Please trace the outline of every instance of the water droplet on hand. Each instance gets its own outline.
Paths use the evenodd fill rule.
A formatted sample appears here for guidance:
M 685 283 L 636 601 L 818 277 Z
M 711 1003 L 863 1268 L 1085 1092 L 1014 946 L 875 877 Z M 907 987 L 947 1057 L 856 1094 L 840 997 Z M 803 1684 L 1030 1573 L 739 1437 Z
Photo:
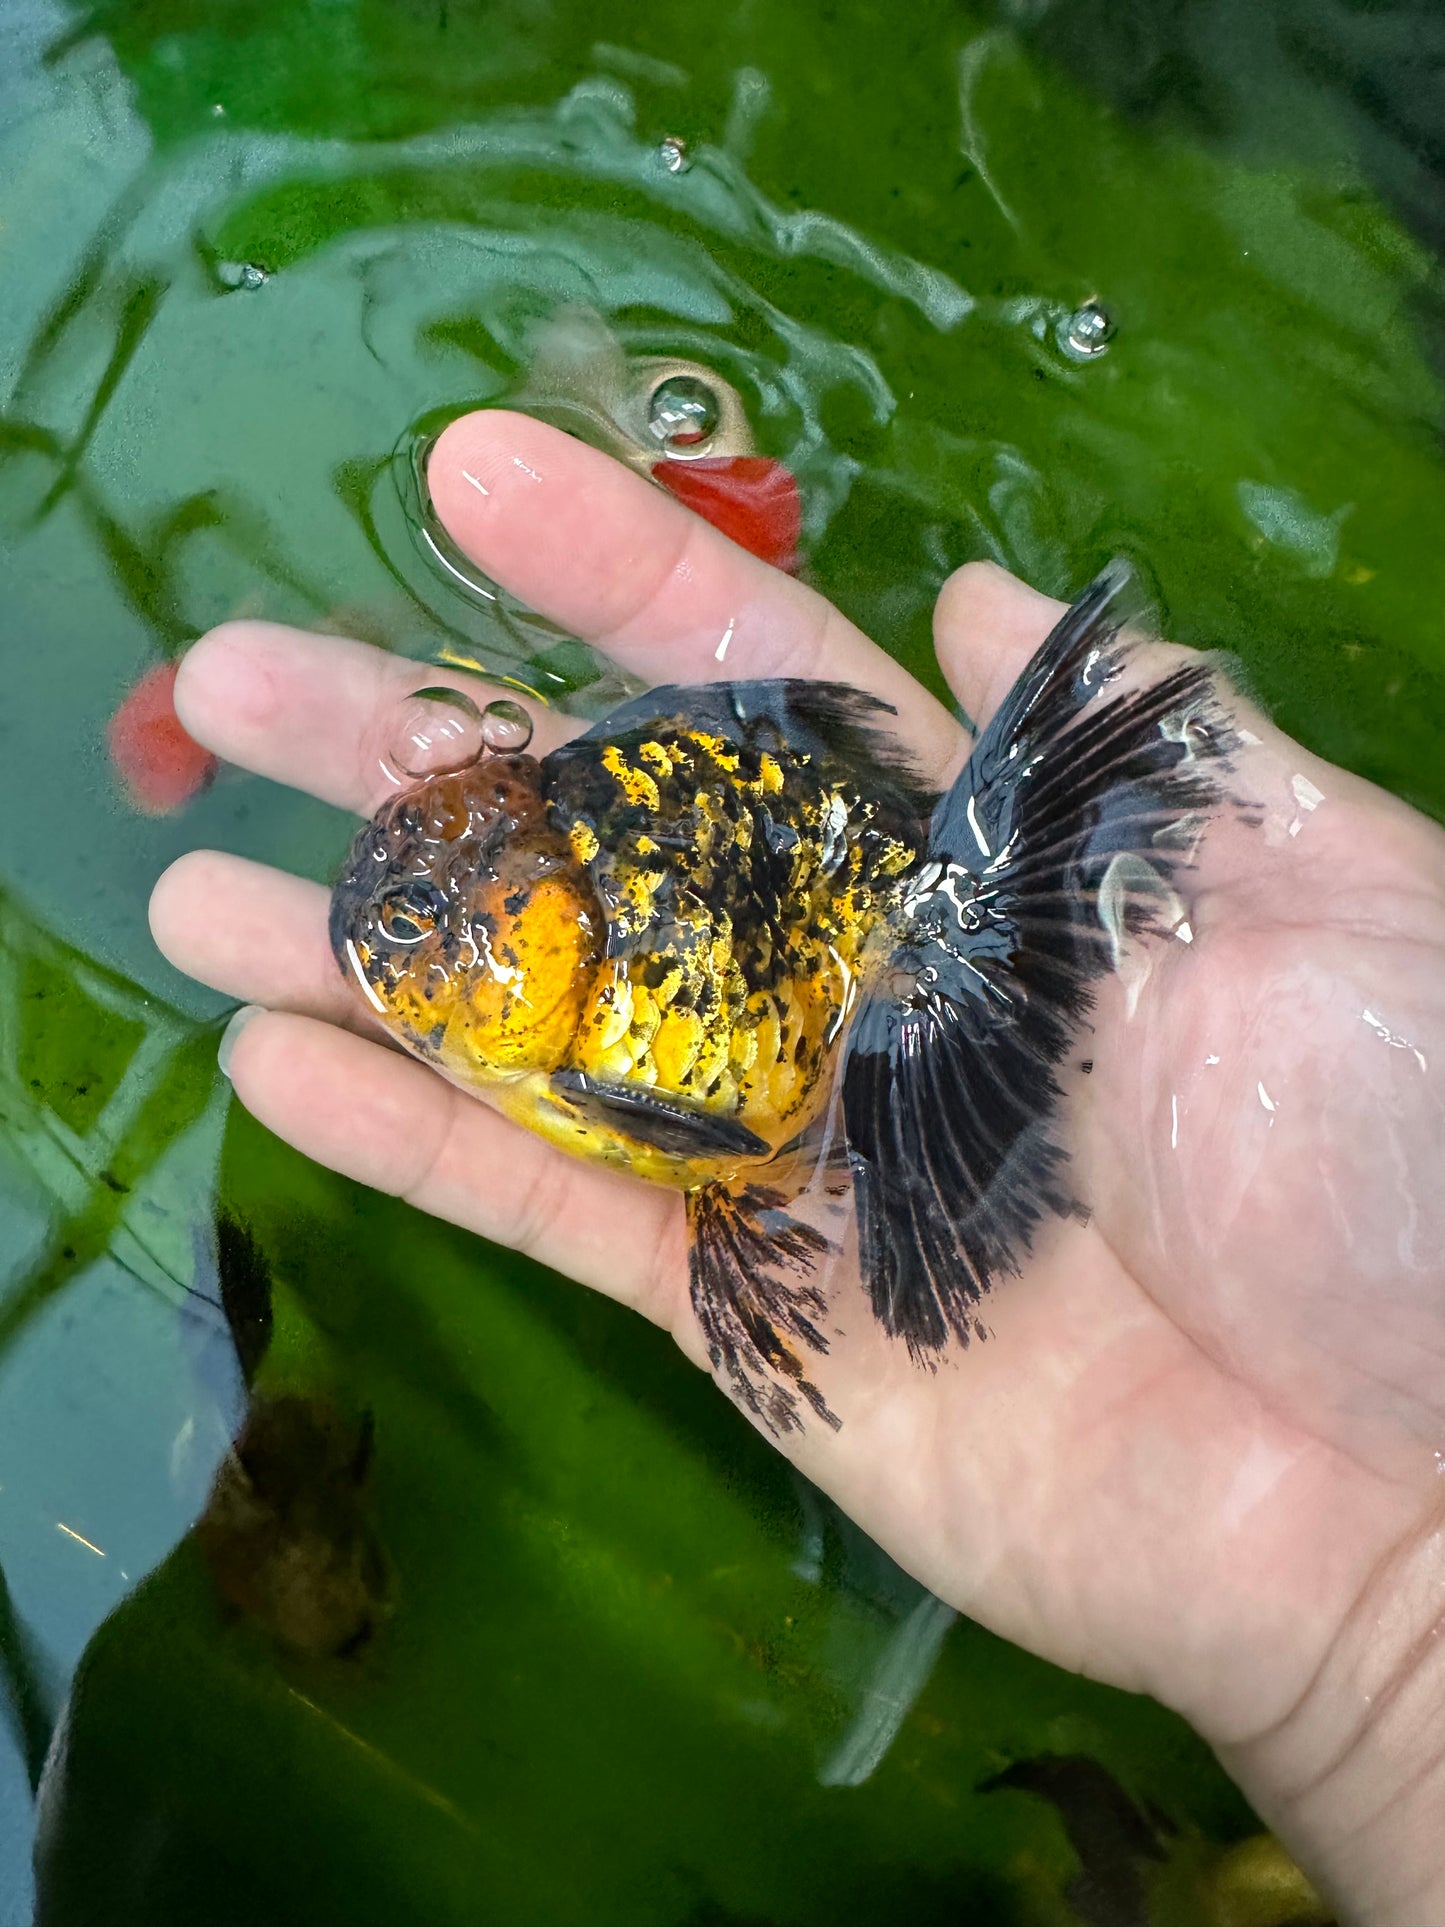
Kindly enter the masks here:
M 1056 330 L 1056 338 L 1063 353 L 1071 360 L 1080 362 L 1094 359 L 1106 353 L 1117 327 L 1110 313 L 1098 301 L 1089 301 L 1060 321 Z
M 445 686 L 429 686 L 411 693 L 402 704 L 382 766 L 390 780 L 403 784 L 410 781 L 457 772 L 478 761 L 487 746 L 483 714 L 465 692 Z
M 666 170 L 676 175 L 688 170 L 692 164 L 687 152 L 687 144 L 681 137 L 669 135 L 663 138 L 658 149 L 658 156 Z
M 647 428 L 659 445 L 672 450 L 694 448 L 709 440 L 717 430 L 722 412 L 715 390 L 697 376 L 677 375 L 662 381 L 650 397 Z
M 487 705 L 481 715 L 481 737 L 486 748 L 500 754 L 519 754 L 527 749 L 533 735 L 533 722 L 527 710 L 519 703 L 509 699 L 496 699 Z

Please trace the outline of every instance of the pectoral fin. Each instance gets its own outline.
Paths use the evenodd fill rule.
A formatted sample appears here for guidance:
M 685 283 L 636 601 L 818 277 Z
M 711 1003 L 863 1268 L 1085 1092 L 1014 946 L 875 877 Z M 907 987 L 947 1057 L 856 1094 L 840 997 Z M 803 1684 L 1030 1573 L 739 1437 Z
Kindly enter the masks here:
M 735 1119 L 705 1110 L 699 1106 L 651 1088 L 598 1080 L 577 1069 L 554 1072 L 550 1080 L 552 1090 L 576 1111 L 603 1126 L 667 1154 L 699 1158 L 768 1156 L 772 1145 Z

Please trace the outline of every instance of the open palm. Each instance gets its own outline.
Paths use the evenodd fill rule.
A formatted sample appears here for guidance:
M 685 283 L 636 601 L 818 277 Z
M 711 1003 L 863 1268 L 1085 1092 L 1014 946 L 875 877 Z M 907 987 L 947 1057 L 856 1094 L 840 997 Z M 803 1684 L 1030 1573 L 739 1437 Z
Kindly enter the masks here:
M 846 1259 L 828 1274 L 832 1345 L 816 1374 L 843 1427 L 809 1426 L 783 1448 L 902 1563 L 958 1607 L 1065 1665 L 1156 1694 L 1193 1718 L 1304 1847 L 1340 1835 L 1337 1806 L 1378 1694 L 1410 1703 L 1402 1668 L 1432 1622 L 1445 1402 L 1445 836 L 1388 796 L 1310 756 L 1236 704 L 1247 739 L 1232 783 L 1262 822 L 1224 814 L 1184 878 L 1188 938 L 1138 942 L 1100 991 L 1087 1044 L 1069 1073 L 1064 1135 L 1090 1219 L 1047 1225 L 1022 1269 L 987 1301 L 988 1340 L 922 1371 L 877 1328 Z M 262 1121 L 311 1156 L 536 1257 L 653 1317 L 705 1363 L 690 1305 L 681 1197 L 569 1160 L 381 1043 L 331 959 L 323 888 L 230 857 L 198 851 L 161 878 L 151 912 L 158 943 L 183 970 L 266 1010 L 238 1035 L 229 1067 L 239 1096 Z M 819 597 L 755 560 L 609 459 L 525 418 L 492 412 L 453 425 L 431 461 L 433 499 L 459 546 L 518 596 L 651 682 L 802 674 L 852 682 L 893 703 L 914 758 L 941 782 L 965 759 L 967 734 L 926 692 Z M 186 727 L 221 756 L 364 813 L 390 791 L 380 765 L 390 719 L 418 668 L 358 644 L 241 622 L 212 633 L 185 660 L 176 697 Z M 994 568 L 972 566 L 946 585 L 936 620 L 940 664 L 968 713 L 985 721 L 1059 610 Z M 542 715 L 537 747 L 560 740 L 565 720 Z M 1393 1644 L 1377 1638 L 1383 1612 L 1406 1615 Z M 1379 1875 L 1372 1918 L 1389 1918 Z

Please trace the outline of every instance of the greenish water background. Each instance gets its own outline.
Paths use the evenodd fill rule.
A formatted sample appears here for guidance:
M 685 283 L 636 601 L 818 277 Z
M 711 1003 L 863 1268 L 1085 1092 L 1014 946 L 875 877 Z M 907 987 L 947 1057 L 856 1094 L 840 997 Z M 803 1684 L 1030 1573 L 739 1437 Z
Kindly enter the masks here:
M 1439 455 L 1442 192 L 1430 12 L 1323 5 L 911 7 L 905 18 L 799 4 L 718 8 L 413 0 L 12 0 L 0 21 L 0 521 L 4 566 L 0 893 L 0 1615 L 15 1744 L 0 1756 L 0 1925 L 29 1918 L 30 1785 L 72 1669 L 90 1643 L 48 1803 L 44 1921 L 560 1921 L 1070 1920 L 1074 1858 L 1057 1814 L 1023 1793 L 974 1790 L 1014 1758 L 1087 1752 L 1182 1828 L 1171 1860 L 1146 1869 L 1154 1919 L 1203 1919 L 1191 1869 L 1251 1821 L 1192 1738 L 1156 1709 L 1066 1678 L 962 1624 L 950 1631 L 925 1596 L 796 1482 L 658 1336 L 532 1269 L 304 1166 L 226 1108 L 212 1076 L 219 1001 L 167 971 L 144 932 L 148 885 L 180 850 L 205 842 L 327 876 L 348 831 L 334 811 L 228 776 L 176 820 L 137 819 L 120 798 L 101 749 L 105 720 L 142 667 L 240 611 L 342 628 L 424 656 L 457 639 L 502 662 L 508 641 L 418 568 L 391 491 L 388 456 L 410 422 L 505 390 L 534 323 L 568 300 L 596 305 L 631 346 L 709 360 L 744 390 L 761 442 L 801 477 L 810 578 L 926 677 L 931 599 L 951 567 L 984 554 L 1063 594 L 1121 548 L 1149 575 L 1172 633 L 1234 651 L 1248 685 L 1309 745 L 1445 816 L 1445 476 Z M 274 1286 L 274 1337 L 256 1386 L 376 1426 L 372 1467 L 354 1492 L 318 1498 L 311 1550 L 364 1530 L 385 1547 L 385 1628 L 350 1659 L 289 1651 L 217 1600 L 188 1529 L 244 1402 L 219 1299 L 216 1202 L 252 1226 Z M 1093 295 L 1119 320 L 1110 354 L 1079 367 L 1058 352 L 1056 322 Z M 681 135 L 694 165 L 672 176 L 656 149 Z

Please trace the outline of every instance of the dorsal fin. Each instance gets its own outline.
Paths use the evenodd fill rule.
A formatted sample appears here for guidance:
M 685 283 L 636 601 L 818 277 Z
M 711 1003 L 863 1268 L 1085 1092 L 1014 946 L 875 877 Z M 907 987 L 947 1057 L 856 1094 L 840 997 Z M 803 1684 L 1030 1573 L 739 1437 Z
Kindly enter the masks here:
M 549 759 L 564 760 L 578 745 L 599 741 L 641 741 L 656 731 L 696 728 L 781 755 L 806 755 L 828 779 L 852 779 L 865 794 L 887 789 L 914 815 L 926 821 L 937 799 L 937 789 L 928 784 L 887 724 L 897 715 L 891 706 L 847 684 L 790 678 L 689 685 L 659 686 L 619 707 Z

